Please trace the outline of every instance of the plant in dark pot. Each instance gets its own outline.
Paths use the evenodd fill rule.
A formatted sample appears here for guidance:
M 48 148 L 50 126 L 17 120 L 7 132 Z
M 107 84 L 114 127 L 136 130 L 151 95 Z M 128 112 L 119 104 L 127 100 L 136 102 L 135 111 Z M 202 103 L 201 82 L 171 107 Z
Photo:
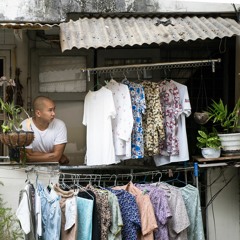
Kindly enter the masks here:
M 240 153 L 240 124 L 239 126 L 240 118 L 240 97 L 234 106 L 233 110 L 229 110 L 228 106 L 226 104 L 225 105 L 221 99 L 217 102 L 213 100 L 211 105 L 209 106 L 207 111 L 209 116 L 209 119 L 218 130 L 218 135 L 221 141 L 222 149 L 223 149 L 222 153 L 224 156 L 235 155 L 239 155 Z
M 0 97 L 0 108 L 3 112 L 5 116 L 5 120 L 1 126 L 2 130 L 2 132 L 0 135 L 0 140 L 1 142 L 9 147 L 9 152 L 10 160 L 19 162 L 20 160 L 20 151 L 23 151 L 25 153 L 25 146 L 27 146 L 32 143 L 32 142 L 34 138 L 34 133 L 30 131 L 23 131 L 22 128 L 21 123 L 23 119 L 21 115 L 23 113 L 27 114 L 28 119 L 30 117 L 23 107 L 15 105 L 12 101 L 12 103 L 5 102 Z M 22 154 L 24 155 L 23 159 L 22 160 L 24 164 L 26 159 L 26 154 Z
M 202 156 L 205 158 L 216 158 L 220 157 L 221 153 L 221 143 L 216 129 L 213 127 L 211 132 L 208 131 L 207 128 L 206 128 L 202 126 L 200 130 L 198 130 L 197 143 L 197 147 L 201 149 Z

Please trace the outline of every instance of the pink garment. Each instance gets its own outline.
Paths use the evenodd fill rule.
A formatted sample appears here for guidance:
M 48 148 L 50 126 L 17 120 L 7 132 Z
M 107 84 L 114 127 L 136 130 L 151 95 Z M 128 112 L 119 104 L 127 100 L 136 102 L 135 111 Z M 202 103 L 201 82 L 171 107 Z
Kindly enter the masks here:
M 179 155 L 179 142 L 177 134 L 178 130 L 178 118 L 182 111 L 182 107 L 180 101 L 180 97 L 178 89 L 174 82 L 171 79 L 170 81 L 164 80 L 159 84 L 160 92 L 160 100 L 162 108 L 163 114 L 163 118 L 165 130 L 165 139 L 164 141 L 160 141 L 160 154 L 165 156 L 178 155 Z

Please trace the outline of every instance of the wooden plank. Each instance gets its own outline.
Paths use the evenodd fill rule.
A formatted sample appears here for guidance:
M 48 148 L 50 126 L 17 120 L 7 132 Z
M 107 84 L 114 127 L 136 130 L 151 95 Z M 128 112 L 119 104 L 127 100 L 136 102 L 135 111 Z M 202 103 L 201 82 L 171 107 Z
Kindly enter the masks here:
M 204 158 L 200 156 L 192 156 L 193 160 L 199 162 L 203 162 L 218 161 L 223 161 L 236 160 L 240 160 L 240 155 L 235 155 L 231 156 L 227 156 L 216 158 Z

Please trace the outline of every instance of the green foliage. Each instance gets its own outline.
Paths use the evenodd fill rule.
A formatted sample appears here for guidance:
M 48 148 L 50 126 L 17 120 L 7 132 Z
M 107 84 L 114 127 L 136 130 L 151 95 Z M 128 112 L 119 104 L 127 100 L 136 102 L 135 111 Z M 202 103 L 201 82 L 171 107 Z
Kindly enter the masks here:
M 5 120 L 1 126 L 3 133 L 15 131 L 20 131 L 22 128 L 21 123 L 23 119 L 21 116 L 21 112 L 24 112 L 29 118 L 29 116 L 25 110 L 25 109 L 21 107 L 16 105 L 12 102 L 13 103 L 4 102 L 0 97 L 0 107 L 2 111 L 6 114 L 7 118 L 7 120 Z
M 226 104 L 225 106 L 223 102 L 220 98 L 219 102 L 212 100 L 212 103 L 210 107 L 208 107 L 209 120 L 211 120 L 214 124 L 218 125 L 222 128 L 222 132 L 228 133 L 230 132 L 234 132 L 239 128 L 240 128 L 239 124 L 240 114 L 240 98 L 239 98 L 233 110 L 233 111 L 230 112 Z
M 21 229 L 18 221 L 15 216 L 16 215 L 12 213 L 12 209 L 10 208 L 5 207 L 5 203 L 4 203 L 2 198 L 0 194 L 0 239 L 5 240 L 15 240 L 24 239 L 22 230 Z M 2 186 L 3 184 L 0 181 L 0 183 Z
M 198 130 L 199 137 L 198 135 L 197 138 L 197 142 L 198 140 L 197 147 L 200 148 L 204 148 L 208 147 L 218 149 L 221 147 L 221 143 L 217 134 L 217 130 L 214 128 L 212 128 L 212 132 L 208 132 L 206 128 L 205 127 L 201 127 L 201 130 Z

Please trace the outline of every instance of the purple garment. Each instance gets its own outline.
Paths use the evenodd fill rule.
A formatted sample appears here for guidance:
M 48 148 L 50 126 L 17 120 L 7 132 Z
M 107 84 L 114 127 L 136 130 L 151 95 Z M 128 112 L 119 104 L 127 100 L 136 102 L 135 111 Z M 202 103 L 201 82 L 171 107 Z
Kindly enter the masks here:
M 156 240 L 169 240 L 168 229 L 168 219 L 172 217 L 171 211 L 169 207 L 167 197 L 164 191 L 164 190 L 161 189 L 155 186 L 151 186 L 150 184 L 135 184 L 136 188 L 137 187 L 144 192 L 149 195 L 151 201 L 154 209 L 156 220 L 157 220 L 158 228 L 154 233 L 154 236 Z

